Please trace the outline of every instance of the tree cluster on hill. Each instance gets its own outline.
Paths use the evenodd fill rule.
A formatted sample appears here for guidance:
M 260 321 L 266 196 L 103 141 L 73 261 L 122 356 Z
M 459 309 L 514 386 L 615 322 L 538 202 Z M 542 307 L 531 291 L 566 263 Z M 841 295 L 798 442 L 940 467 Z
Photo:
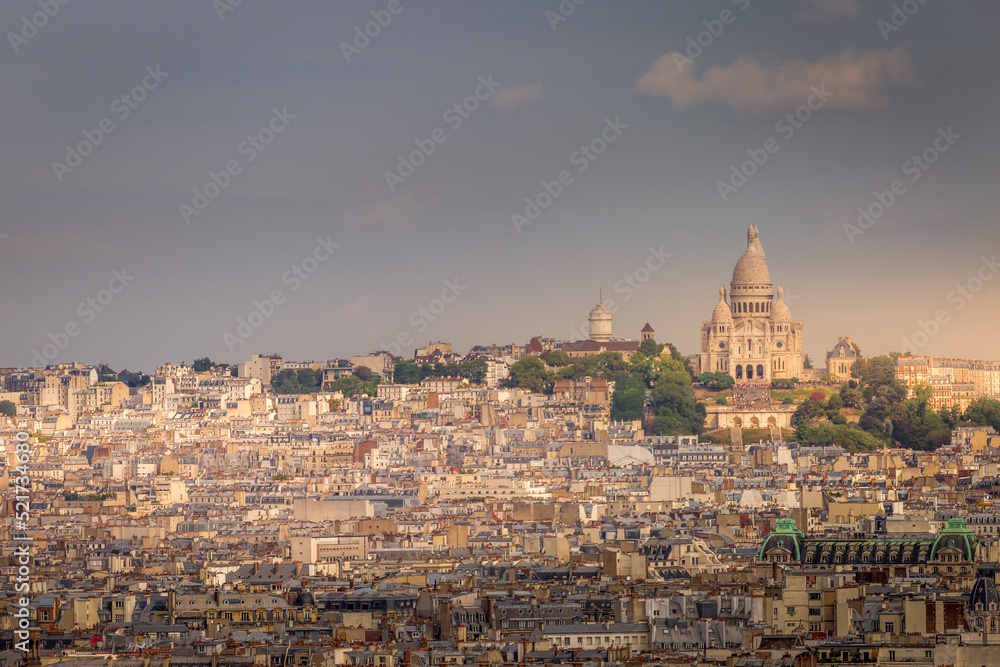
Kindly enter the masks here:
M 209 358 L 209 357 L 195 358 L 192 363 L 192 369 L 196 372 L 205 372 L 216 366 L 221 366 Z
M 109 381 L 121 381 L 131 388 L 144 386 L 151 383 L 150 376 L 141 372 L 131 372 L 126 369 L 121 371 L 116 377 L 114 376 L 109 377 Z
M 654 432 L 658 434 L 682 434 L 701 433 L 704 429 L 705 406 L 696 400 L 692 384 L 691 371 L 686 359 L 671 345 L 662 345 L 649 338 L 640 344 L 638 351 L 625 363 L 620 353 L 610 351 L 581 357 L 572 364 L 551 352 L 547 358 L 556 363 L 548 365 L 542 357 L 525 356 L 512 366 L 506 386 L 548 394 L 558 378 L 575 380 L 585 377 L 599 378 L 615 382 L 611 402 L 611 420 L 644 420 L 647 398 L 654 412 Z
M 925 385 L 915 386 L 910 397 L 907 388 L 895 376 L 896 352 L 871 358 L 859 358 L 852 370 L 852 378 L 827 400 L 819 391 L 799 405 L 791 420 L 798 439 L 804 445 L 840 444 L 850 451 L 869 450 L 884 446 L 899 446 L 920 450 L 931 450 L 950 443 L 952 429 L 958 426 L 993 426 L 1000 429 L 1000 401 L 983 397 L 973 400 L 964 414 L 957 408 L 935 410 L 931 407 L 932 389 Z M 849 424 L 842 412 L 845 408 L 859 412 L 858 422 Z
M 377 395 L 377 388 L 381 381 L 380 377 L 364 366 L 356 366 L 350 374 L 327 383 L 323 387 L 326 391 L 340 392 L 346 397 L 364 394 L 372 397 Z
M 291 394 L 314 393 L 320 390 L 322 379 L 322 372 L 309 369 L 284 369 L 271 378 L 271 389 L 278 394 Z
M 400 359 L 395 362 L 393 377 L 396 384 L 417 384 L 429 377 L 462 377 L 468 380 L 470 384 L 480 384 L 484 382 L 487 370 L 487 363 L 485 359 L 478 359 L 454 363 L 416 364 L 414 359 L 406 360 Z
M 720 371 L 715 372 L 704 372 L 697 377 L 697 382 L 705 385 L 713 389 L 727 389 L 735 385 L 735 379 L 727 373 Z

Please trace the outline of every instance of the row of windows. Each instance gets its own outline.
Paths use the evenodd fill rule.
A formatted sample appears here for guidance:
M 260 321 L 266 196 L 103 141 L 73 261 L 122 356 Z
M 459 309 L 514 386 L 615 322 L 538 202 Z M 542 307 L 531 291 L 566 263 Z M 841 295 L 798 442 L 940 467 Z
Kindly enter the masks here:
M 740 313 L 766 313 L 770 312 L 771 302 L 738 302 L 734 304 L 735 312 Z
M 600 642 L 601 638 L 596 636 L 596 642 L 594 637 L 586 637 L 576 636 L 576 645 L 583 645 L 592 646 L 596 643 L 602 646 L 606 646 L 633 644 L 640 644 L 643 639 L 639 636 L 605 636 L 603 644 Z M 560 643 L 564 646 L 570 646 L 571 642 L 571 637 L 567 636 L 553 638 L 556 643 Z

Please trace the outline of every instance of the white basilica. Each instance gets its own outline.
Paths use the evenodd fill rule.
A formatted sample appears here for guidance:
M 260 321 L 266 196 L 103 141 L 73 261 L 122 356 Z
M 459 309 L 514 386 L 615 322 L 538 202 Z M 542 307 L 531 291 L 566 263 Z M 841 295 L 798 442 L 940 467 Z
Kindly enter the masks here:
M 751 225 L 748 230 L 746 250 L 734 267 L 728 301 L 724 285 L 720 287 L 719 298 L 710 320 L 703 323 L 701 331 L 701 354 L 697 358 L 696 373 L 721 371 L 726 372 L 738 380 L 757 380 L 768 381 L 774 378 L 803 377 L 803 329 L 801 321 L 792 320 L 789 308 L 785 302 L 783 289 L 779 285 L 776 298 L 756 225 Z

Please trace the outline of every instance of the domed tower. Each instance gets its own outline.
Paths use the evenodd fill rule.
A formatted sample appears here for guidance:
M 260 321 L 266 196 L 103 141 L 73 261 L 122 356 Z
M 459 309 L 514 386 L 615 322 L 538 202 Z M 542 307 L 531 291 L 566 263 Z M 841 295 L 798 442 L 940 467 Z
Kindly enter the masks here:
M 976 631 L 992 634 L 997 633 L 1000 629 L 1000 597 L 995 582 L 996 566 L 992 564 L 981 564 L 977 572 L 977 578 L 971 589 L 969 600 L 966 606 L 966 612 L 970 626 Z
M 717 328 L 717 333 L 727 333 L 726 325 L 731 325 L 733 321 L 732 310 L 726 299 L 726 293 L 724 285 L 720 287 L 719 294 L 720 298 L 713 311 L 712 322 Z
M 790 309 L 784 300 L 784 292 L 783 287 L 779 286 L 777 290 L 777 298 L 771 309 L 771 317 L 776 322 L 787 322 L 791 321 L 791 316 Z
M 603 297 L 595 308 L 590 311 L 589 318 L 589 339 L 597 342 L 607 342 L 611 340 L 612 334 L 612 314 L 603 304 Z
M 730 294 L 733 315 L 737 320 L 753 317 L 766 317 L 770 311 L 773 294 L 773 286 L 756 225 L 752 224 L 747 230 L 747 248 L 736 264 L 733 271 Z
M 702 329 L 702 354 L 697 358 L 698 364 L 696 374 L 707 372 L 729 372 L 729 364 L 732 338 L 733 334 L 733 318 L 732 311 L 726 297 L 725 285 L 721 285 L 719 291 L 719 299 L 714 309 L 710 320 L 703 322 Z
M 771 364 L 771 376 L 779 378 L 801 377 L 803 372 L 802 339 L 802 326 L 800 321 L 793 320 L 789 307 L 785 301 L 784 288 L 778 285 L 776 298 L 771 308 L 771 343 L 769 348 Z

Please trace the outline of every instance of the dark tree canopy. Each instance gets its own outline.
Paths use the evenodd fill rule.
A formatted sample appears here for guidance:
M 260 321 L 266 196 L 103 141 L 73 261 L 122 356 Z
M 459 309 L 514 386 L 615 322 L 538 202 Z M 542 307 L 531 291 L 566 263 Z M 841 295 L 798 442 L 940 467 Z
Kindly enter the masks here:
M 193 370 L 197 372 L 206 372 L 212 367 L 218 365 L 208 357 L 195 358 L 192 364 Z
M 467 379 L 469 383 L 475 385 L 482 384 L 485 380 L 487 369 L 487 361 L 483 359 L 476 359 L 455 363 L 444 364 L 444 363 L 417 365 L 414 360 L 396 360 L 393 377 L 396 384 L 418 384 L 428 377 L 446 376 L 451 377 L 461 377 Z
M 714 389 L 724 389 L 732 387 L 735 383 L 735 379 L 727 373 L 719 371 L 715 372 L 705 372 L 698 376 L 697 382 L 704 384 Z
M 638 353 L 648 357 L 659 357 L 664 347 L 664 345 L 657 343 L 653 338 L 648 338 L 641 342 L 638 349 Z
M 622 371 L 616 378 L 614 391 L 611 404 L 611 419 L 615 421 L 643 420 L 646 395 L 646 386 L 642 378 Z
M 570 360 L 568 354 L 562 350 L 551 350 L 540 355 L 540 357 L 548 366 L 557 367 L 564 367 L 570 364 Z
M 983 397 L 971 401 L 964 414 L 964 420 L 968 425 L 977 426 L 991 426 L 1000 433 L 1000 400 Z
M 540 393 L 550 388 L 553 380 L 553 374 L 546 369 L 545 362 L 537 357 L 529 355 L 521 358 L 511 366 L 508 382 L 509 387 L 523 389 Z
M 322 372 L 309 369 L 284 369 L 272 377 L 271 384 L 272 389 L 275 393 L 284 394 L 314 393 L 319 391 L 322 380 Z

